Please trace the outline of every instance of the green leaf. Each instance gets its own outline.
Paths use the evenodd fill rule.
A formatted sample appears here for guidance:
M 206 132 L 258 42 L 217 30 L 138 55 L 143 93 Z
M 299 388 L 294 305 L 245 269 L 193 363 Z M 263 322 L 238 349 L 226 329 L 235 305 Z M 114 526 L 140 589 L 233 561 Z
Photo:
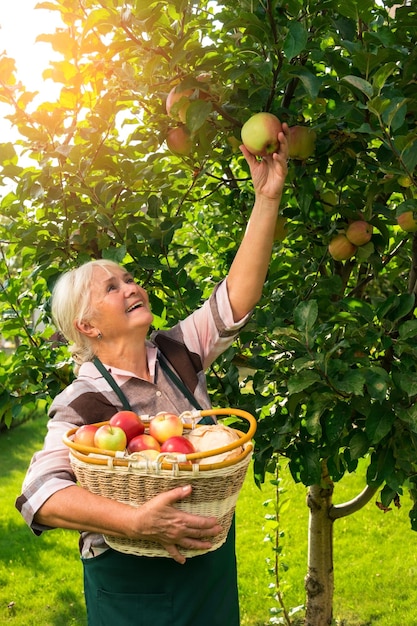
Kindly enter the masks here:
M 304 371 L 299 374 L 292 376 L 288 381 L 288 391 L 290 395 L 292 395 L 304 390 L 313 385 L 321 380 L 319 375 L 317 372 L 309 371 Z
M 303 86 L 309 97 L 313 100 L 317 98 L 321 88 L 322 84 L 322 79 L 319 78 L 307 69 L 301 66 L 296 66 L 294 69 L 292 66 L 288 72 L 288 77 L 297 77 L 303 85 Z
M 296 308 L 294 312 L 294 322 L 297 329 L 301 331 L 309 332 L 313 327 L 317 319 L 318 315 L 318 305 L 316 300 L 310 300 L 312 301 L 304 302 L 300 303 Z
M 288 32 L 283 45 L 283 51 L 288 60 L 290 60 L 299 54 L 305 49 L 308 39 L 308 33 L 302 23 L 295 21 L 290 21 L 288 24 Z
M 401 339 L 405 341 L 408 339 L 417 335 L 417 320 L 407 320 L 399 326 L 399 335 Z
M 370 446 L 368 436 L 362 431 L 357 429 L 353 434 L 349 442 L 350 455 L 353 460 L 362 458 L 368 451 Z
M 199 100 L 193 100 L 187 108 L 186 115 L 186 124 L 189 129 L 192 133 L 196 133 L 204 124 L 212 111 L 212 106 L 211 102 L 207 101 Z
M 366 322 L 370 323 L 373 321 L 375 314 L 373 307 L 368 303 L 363 301 L 352 297 L 350 297 L 340 301 L 340 306 L 346 310 L 350 311 L 356 316 L 363 318 Z
M 374 404 L 367 418 L 365 426 L 365 431 L 371 443 L 376 444 L 380 442 L 390 431 L 395 419 L 395 414 L 392 409 L 391 405 L 385 402 L 380 404 Z
M 362 396 L 364 393 L 364 388 L 366 381 L 366 374 L 359 369 L 354 370 L 350 370 L 343 375 L 343 377 L 334 382 L 335 387 L 340 391 L 346 393 L 352 394 L 356 396 Z
M 348 83 L 360 91 L 370 99 L 373 95 L 373 88 L 371 84 L 367 81 L 357 76 L 351 75 L 345 76 L 340 79 Z
M 385 84 L 389 76 L 396 72 L 398 68 L 397 63 L 390 61 L 390 62 L 383 64 L 375 73 L 372 78 L 372 84 L 379 92 Z
M 389 377 L 387 373 L 383 368 L 374 366 L 368 369 L 364 369 L 365 376 L 366 380 L 367 389 L 369 394 L 372 398 L 377 400 L 382 403 L 385 399 L 388 391 L 390 381 Z

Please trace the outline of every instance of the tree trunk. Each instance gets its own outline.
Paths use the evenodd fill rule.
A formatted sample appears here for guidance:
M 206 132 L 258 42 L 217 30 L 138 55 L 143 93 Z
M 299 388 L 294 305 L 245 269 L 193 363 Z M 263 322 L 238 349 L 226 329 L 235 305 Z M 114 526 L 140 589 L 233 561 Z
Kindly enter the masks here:
M 305 579 L 306 599 L 306 607 L 305 626 L 329 626 L 332 622 L 332 611 L 334 584 L 333 565 L 333 521 L 329 514 L 332 506 L 333 484 L 328 476 L 326 466 L 323 466 L 322 484 L 310 486 L 307 498 L 307 504 L 309 508 L 308 559 L 308 571 Z

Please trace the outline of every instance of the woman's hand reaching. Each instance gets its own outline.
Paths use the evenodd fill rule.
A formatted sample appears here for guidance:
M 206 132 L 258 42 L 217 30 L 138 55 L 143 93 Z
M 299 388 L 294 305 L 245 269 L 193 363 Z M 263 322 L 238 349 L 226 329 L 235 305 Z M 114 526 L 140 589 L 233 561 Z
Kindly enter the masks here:
M 277 151 L 270 155 L 260 158 L 253 155 L 246 149 L 244 145 L 239 146 L 249 166 L 254 189 L 256 195 L 275 200 L 280 199 L 287 173 L 288 149 L 288 143 L 289 129 L 287 123 L 282 123 L 282 130 L 278 133 L 279 147 Z

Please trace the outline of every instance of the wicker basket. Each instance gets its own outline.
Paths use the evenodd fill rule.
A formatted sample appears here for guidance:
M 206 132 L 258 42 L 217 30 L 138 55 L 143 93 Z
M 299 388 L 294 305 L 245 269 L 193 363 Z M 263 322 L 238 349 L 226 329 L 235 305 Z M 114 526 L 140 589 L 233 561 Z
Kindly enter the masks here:
M 190 496 L 185 500 L 179 501 L 175 504 L 178 508 L 194 514 L 206 516 L 215 516 L 222 527 L 222 533 L 211 539 L 212 545 L 209 550 L 180 550 L 188 558 L 218 549 L 226 540 L 232 521 L 238 496 L 243 483 L 253 450 L 251 440 L 256 430 L 256 421 L 252 415 L 239 409 L 213 409 L 192 412 L 192 424 L 185 424 L 185 428 L 198 428 L 197 420 L 207 415 L 224 416 L 236 416 L 249 422 L 249 430 L 245 433 L 235 430 L 239 437 L 235 442 L 213 450 L 185 455 L 161 455 L 154 461 L 150 461 L 138 452 L 127 456 L 123 453 L 100 450 L 75 444 L 73 438 L 76 428 L 68 431 L 64 438 L 64 443 L 70 447 L 70 462 L 80 485 L 91 492 L 135 506 L 139 506 L 160 493 L 182 485 L 191 484 L 193 488 Z M 120 552 L 144 556 L 169 556 L 167 552 L 159 543 L 146 540 L 134 540 L 105 535 L 105 541 L 111 547 Z M 198 464 L 198 460 L 233 450 L 242 446 L 242 452 L 231 460 L 215 463 Z

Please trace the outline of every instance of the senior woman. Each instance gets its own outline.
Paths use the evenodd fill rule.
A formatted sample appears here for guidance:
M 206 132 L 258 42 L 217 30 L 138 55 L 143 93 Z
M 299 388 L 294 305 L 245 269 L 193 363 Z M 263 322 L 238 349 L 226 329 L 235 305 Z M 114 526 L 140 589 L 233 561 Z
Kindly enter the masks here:
M 192 409 L 190 401 L 173 382 L 162 366 L 162 353 L 170 353 L 170 369 L 180 362 L 188 364 L 181 376 L 203 408 L 211 408 L 206 388 L 204 371 L 234 340 L 261 296 L 272 249 L 275 225 L 287 170 L 287 145 L 288 127 L 284 124 L 278 135 L 279 145 L 277 152 L 262 159 L 255 158 L 241 145 L 241 150 L 249 165 L 256 199 L 244 236 L 226 278 L 220 283 L 202 307 L 168 331 L 159 331 L 148 337 L 152 316 L 146 292 L 123 267 L 108 261 L 92 261 L 61 276 L 54 289 L 52 311 L 57 326 L 70 343 L 78 377 L 51 403 L 47 433 L 43 447 L 32 459 L 16 506 L 35 534 L 57 527 L 79 531 L 88 621 L 90 626 L 239 626 L 239 612 L 234 534 L 233 524 L 225 543 L 216 550 L 185 559 L 180 549 L 210 549 L 210 539 L 222 530 L 215 518 L 195 515 L 176 509 L 174 503 L 189 496 L 192 486 L 179 487 L 158 495 L 139 508 L 90 493 L 77 484 L 69 463 L 69 453 L 61 438 L 72 427 L 108 419 L 123 406 L 109 379 L 109 375 L 138 414 L 154 415 L 160 411 L 179 413 Z M 167 557 L 143 557 L 117 552 L 106 545 L 103 534 L 157 541 L 165 548 Z

